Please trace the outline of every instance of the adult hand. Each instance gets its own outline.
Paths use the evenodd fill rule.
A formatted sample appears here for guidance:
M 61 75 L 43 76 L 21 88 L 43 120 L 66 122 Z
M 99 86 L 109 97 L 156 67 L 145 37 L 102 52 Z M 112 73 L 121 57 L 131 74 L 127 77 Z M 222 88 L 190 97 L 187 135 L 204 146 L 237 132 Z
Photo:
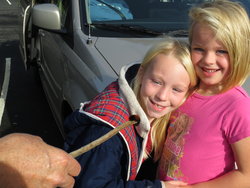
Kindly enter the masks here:
M 74 184 L 74 180 L 73 176 L 77 176 L 80 172 L 80 166 L 78 162 L 68 154 L 62 150 L 58 148 L 51 146 L 47 144 L 39 137 L 26 134 L 15 133 L 6 136 L 0 139 L 0 188 L 12 188 L 16 187 L 21 188 L 53 188 L 57 187 L 66 188 L 72 188 Z

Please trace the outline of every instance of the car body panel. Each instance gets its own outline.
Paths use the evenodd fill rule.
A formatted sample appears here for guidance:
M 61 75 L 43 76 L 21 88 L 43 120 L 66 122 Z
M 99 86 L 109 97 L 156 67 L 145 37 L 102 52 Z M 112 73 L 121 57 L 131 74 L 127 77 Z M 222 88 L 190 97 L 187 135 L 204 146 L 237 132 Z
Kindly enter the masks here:
M 118 74 L 120 70 L 122 65 L 125 65 L 129 63 L 139 63 L 142 61 L 143 57 L 146 52 L 156 41 L 160 40 L 160 38 L 141 38 L 139 41 L 138 38 L 100 38 L 102 37 L 98 38 L 95 44 L 96 49 L 97 49 L 100 53 L 110 64 Z M 115 54 L 117 55 L 112 55 Z

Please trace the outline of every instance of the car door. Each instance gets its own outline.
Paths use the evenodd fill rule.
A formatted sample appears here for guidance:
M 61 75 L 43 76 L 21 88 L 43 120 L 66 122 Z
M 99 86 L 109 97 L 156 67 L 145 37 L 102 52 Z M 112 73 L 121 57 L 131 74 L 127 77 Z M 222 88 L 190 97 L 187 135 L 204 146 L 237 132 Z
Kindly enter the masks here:
M 40 46 L 40 56 L 41 60 L 39 64 L 40 74 L 42 83 L 50 105 L 52 110 L 58 114 L 56 114 L 57 118 L 55 119 L 60 119 L 61 105 L 64 97 L 63 92 L 63 86 L 67 78 L 67 62 L 69 59 L 67 53 L 72 52 L 71 45 L 72 38 L 69 33 L 65 34 L 47 31 L 42 29 L 39 30 Z M 69 6 L 70 1 L 66 0 L 62 1 L 58 0 L 59 1 L 53 1 L 59 8 L 60 15 L 61 19 L 62 27 L 69 31 L 68 25 L 64 23 L 68 15 L 68 20 L 71 20 L 71 16 L 68 12 Z

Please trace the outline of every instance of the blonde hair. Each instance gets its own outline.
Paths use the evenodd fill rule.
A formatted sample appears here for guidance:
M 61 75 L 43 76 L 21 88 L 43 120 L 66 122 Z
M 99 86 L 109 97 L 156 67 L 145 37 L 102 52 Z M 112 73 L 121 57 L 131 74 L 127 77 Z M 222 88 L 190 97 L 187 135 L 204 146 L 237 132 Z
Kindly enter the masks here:
M 186 70 L 188 74 L 190 79 L 190 83 L 189 90 L 186 95 L 185 100 L 184 98 L 183 103 L 196 86 L 197 80 L 196 74 L 190 58 L 189 46 L 186 42 L 175 39 L 170 37 L 166 37 L 163 41 L 159 42 L 150 48 L 146 54 L 140 66 L 143 67 L 144 72 L 146 72 L 149 66 L 153 61 L 152 61 L 158 54 L 172 55 L 180 61 Z M 162 117 L 154 120 L 151 126 L 152 127 L 151 134 L 152 143 L 154 151 L 154 160 L 158 160 L 160 158 L 162 149 L 165 141 L 166 137 L 167 126 L 171 112 Z M 143 107 L 140 97 L 141 80 L 142 76 L 139 72 L 133 81 L 132 87 L 139 102 Z
M 235 2 L 224 0 L 216 0 L 218 1 L 204 3 L 197 7 L 192 8 L 189 13 L 189 16 L 191 20 L 191 25 L 189 34 L 189 38 L 190 44 L 192 44 L 193 30 L 196 23 L 200 23 L 205 24 L 213 30 L 215 35 L 217 39 L 221 41 L 226 48 L 229 54 L 230 60 L 230 71 L 228 76 L 222 84 L 223 88 L 221 92 L 227 91 L 233 87 L 242 85 L 246 80 L 249 75 L 250 71 L 250 27 L 248 14 L 239 2 Z

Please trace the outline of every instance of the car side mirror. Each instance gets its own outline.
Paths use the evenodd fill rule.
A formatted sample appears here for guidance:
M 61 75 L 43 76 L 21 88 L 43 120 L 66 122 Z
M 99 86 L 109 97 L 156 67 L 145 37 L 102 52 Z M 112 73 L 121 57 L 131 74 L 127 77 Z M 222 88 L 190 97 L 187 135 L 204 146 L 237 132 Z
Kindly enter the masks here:
M 57 6 L 53 4 L 36 4 L 32 9 L 32 22 L 34 25 L 43 29 L 51 30 L 55 30 L 56 31 L 61 30 L 61 21 L 60 14 L 59 10 Z

